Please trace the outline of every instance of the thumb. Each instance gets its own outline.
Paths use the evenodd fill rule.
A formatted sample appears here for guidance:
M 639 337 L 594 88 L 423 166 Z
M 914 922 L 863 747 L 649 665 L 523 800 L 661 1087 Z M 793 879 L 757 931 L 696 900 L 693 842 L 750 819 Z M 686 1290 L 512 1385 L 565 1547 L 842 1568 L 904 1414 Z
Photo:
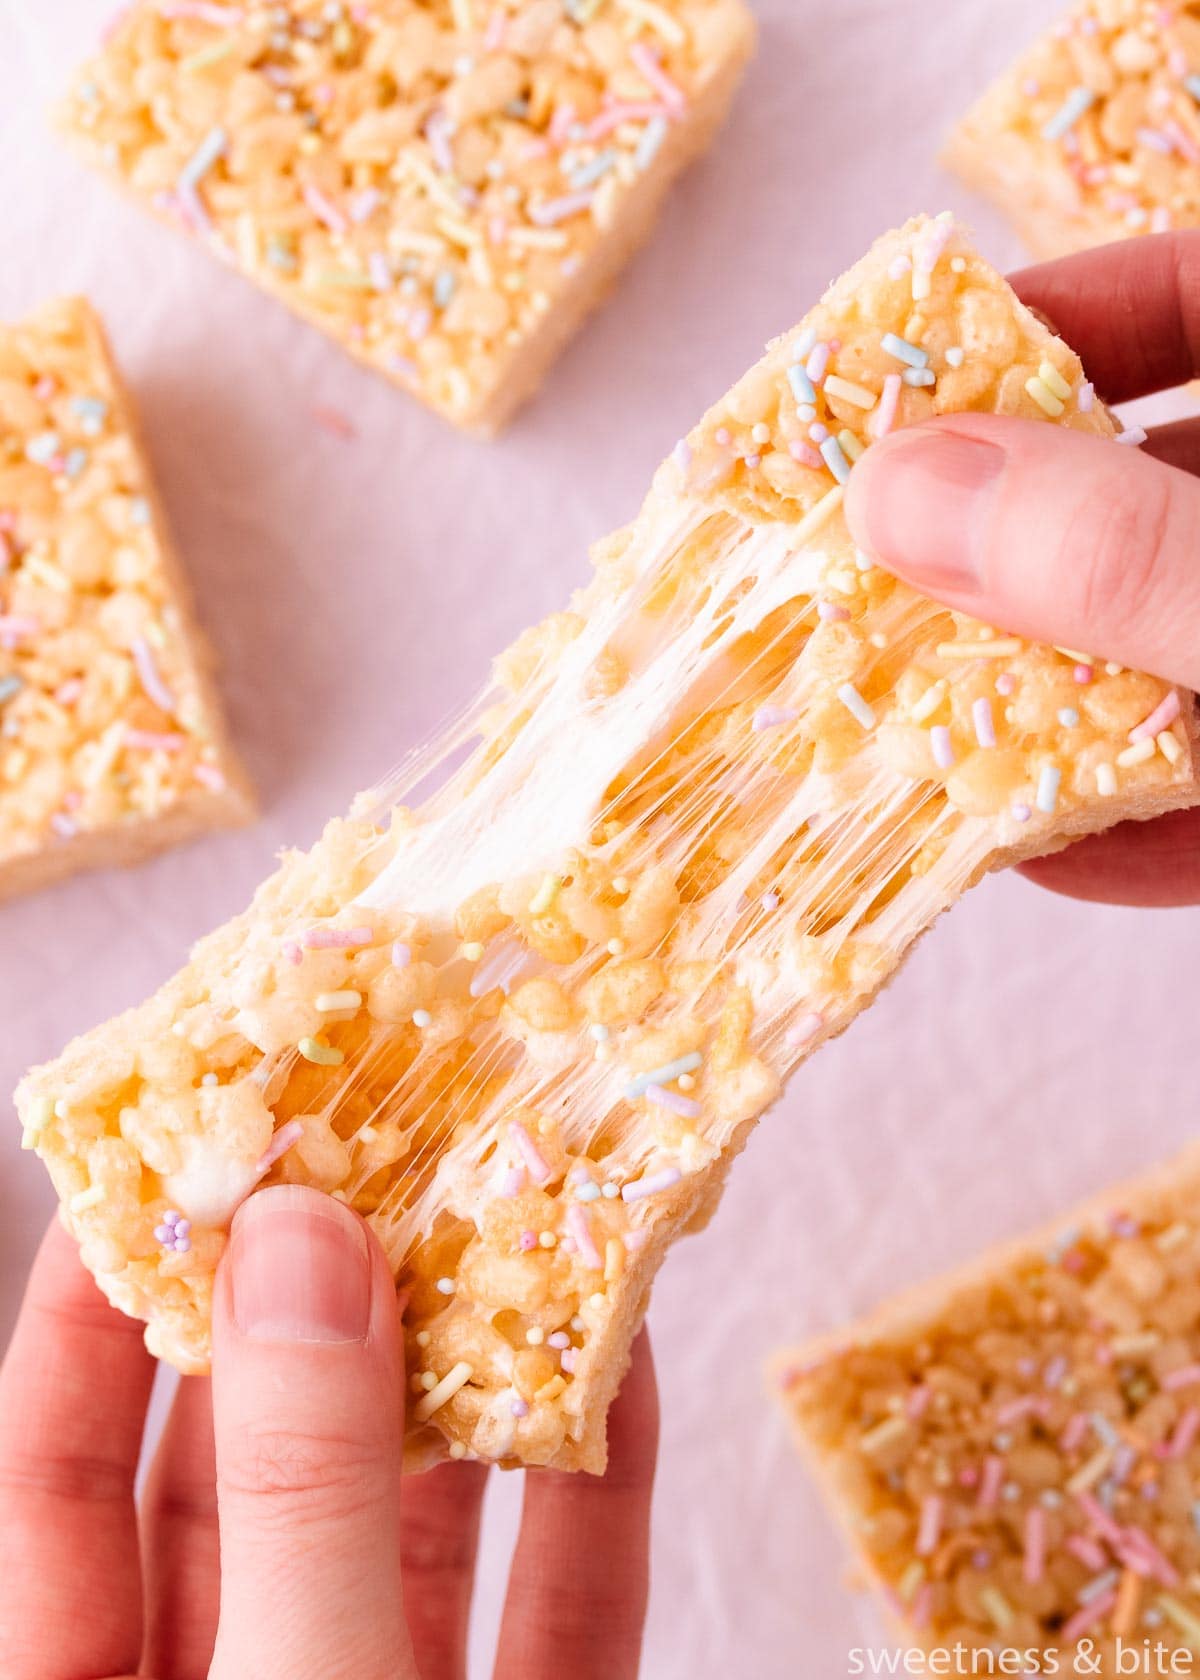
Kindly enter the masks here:
M 918 589 L 989 623 L 1040 641 L 1104 656 L 1193 688 L 1200 686 L 1200 481 L 1131 447 L 1037 422 L 981 415 L 958 415 L 901 431 L 877 443 L 858 461 L 847 488 L 846 513 L 855 542 L 874 558 Z
M 394 1284 L 384 1254 L 364 1223 L 344 1206 L 311 1190 L 283 1185 L 260 1191 L 240 1208 L 218 1277 L 214 1310 L 213 1388 L 221 1562 L 220 1622 L 211 1680 L 238 1680 L 268 1674 L 283 1680 L 403 1680 L 416 1674 L 401 1604 L 399 1518 L 403 1375 Z

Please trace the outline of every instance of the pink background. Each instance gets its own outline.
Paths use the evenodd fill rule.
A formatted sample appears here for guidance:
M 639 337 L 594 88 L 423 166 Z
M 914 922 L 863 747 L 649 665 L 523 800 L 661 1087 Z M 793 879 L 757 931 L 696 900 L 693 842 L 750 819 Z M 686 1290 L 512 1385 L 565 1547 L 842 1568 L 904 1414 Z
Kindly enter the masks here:
M 653 468 L 679 434 L 879 231 L 917 210 L 952 206 L 971 215 L 990 255 L 1012 265 L 1020 253 L 1000 224 L 937 171 L 937 141 L 970 94 L 1057 9 L 1034 0 L 958 0 L 931 10 L 903 0 L 756 0 L 764 44 L 723 142 L 676 193 L 658 237 L 514 430 L 491 448 L 462 440 L 81 171 L 50 134 L 45 111 L 106 15 L 106 0 L 0 0 L 0 119 L 4 220 L 0 315 L 17 315 L 51 292 L 86 290 L 104 310 L 144 415 L 153 459 L 222 662 L 236 733 L 265 801 L 257 827 L 177 852 L 133 874 L 89 876 L 0 912 L 0 1091 L 80 1029 L 142 996 L 179 964 L 191 939 L 242 905 L 280 845 L 302 843 L 470 692 L 509 635 L 562 602 L 584 575 L 586 544 L 633 514 Z M 1171 1150 L 1190 1132 L 1196 1017 L 1176 1000 L 1196 954 L 1200 913 L 1139 914 L 1058 903 L 1014 879 L 990 882 L 938 930 L 867 1019 L 807 1068 L 739 1164 L 719 1218 L 668 1264 L 652 1309 L 665 1421 L 646 1674 L 656 1680 L 737 1674 L 768 1680 L 846 1672 L 846 1652 L 876 1628 L 870 1611 L 844 1591 L 841 1554 L 761 1386 L 770 1350 L 867 1308 L 896 1283 L 925 1276 Z M 29 1258 L 52 1205 L 47 1183 L 10 1126 L 0 1129 L 0 1336 L 8 1331 Z M 520 1479 L 494 1477 L 475 1628 L 479 1669 L 496 1622 Z M 353 417 L 355 439 L 334 438 L 312 416 L 327 404 Z

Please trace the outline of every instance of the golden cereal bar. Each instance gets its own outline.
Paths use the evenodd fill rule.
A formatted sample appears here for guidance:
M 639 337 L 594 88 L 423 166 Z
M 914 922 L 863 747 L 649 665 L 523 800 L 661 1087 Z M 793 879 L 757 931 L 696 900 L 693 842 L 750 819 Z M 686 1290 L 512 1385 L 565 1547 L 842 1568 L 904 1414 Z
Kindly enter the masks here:
M 1073 353 L 1030 315 L 948 219 L 890 234 L 713 409 L 661 469 L 637 522 L 597 548 L 591 585 L 498 660 L 494 685 L 448 736 L 277 872 L 246 914 L 200 944 L 189 967 L 144 1006 L 86 1036 L 24 1082 L 18 1098 L 27 1140 L 47 1162 L 88 1263 L 113 1301 L 147 1321 L 150 1346 L 187 1369 L 207 1362 L 211 1280 L 234 1208 L 257 1184 L 283 1179 L 318 1184 L 366 1214 L 412 1299 L 407 1317 L 414 1395 L 410 1452 L 597 1469 L 604 1463 L 605 1417 L 667 1244 L 713 1209 L 731 1159 L 799 1062 L 869 1002 L 917 936 L 983 872 L 1128 817 L 1146 817 L 1197 799 L 1192 701 L 1159 681 L 1076 652 L 1034 646 L 925 601 L 854 551 L 841 511 L 844 480 L 873 437 L 941 410 L 973 405 L 1112 436 Z M 418 783 L 434 790 L 414 809 L 403 802 Z
M 904 1296 L 841 1335 L 782 1359 L 774 1379 L 796 1435 L 868 1579 L 880 1590 L 903 1635 L 916 1650 L 981 1652 L 991 1647 L 1025 1652 L 1030 1673 L 1074 1673 L 1075 1648 L 1096 1656 L 1090 1673 L 1187 1673 L 1169 1655 L 1200 1648 L 1200 1149 L 1139 1182 L 1121 1186 L 1034 1236 L 984 1256 L 968 1268 Z M 988 1672 L 967 1666 L 938 1672 Z
M 20 326 L 0 327 L 0 897 L 38 887 L 82 867 L 129 863 L 207 829 L 245 820 L 253 810 L 250 792 L 229 748 L 209 672 L 209 658 L 149 480 L 131 409 L 114 369 L 99 320 L 86 302 L 76 299 L 52 303 Z
M 1047 258 L 1137 234 L 1200 226 L 1200 2 L 1163 4 L 1158 0 L 1085 0 L 1026 53 L 976 104 L 950 138 L 944 160 L 968 184 L 1003 208 L 1036 256 Z
M 469 432 L 493 435 L 535 390 L 560 350 L 650 231 L 670 182 L 712 140 L 754 44 L 753 19 L 740 0 L 272 0 L 135 0 L 77 81 L 66 116 L 67 128 L 97 165 L 369 365 Z

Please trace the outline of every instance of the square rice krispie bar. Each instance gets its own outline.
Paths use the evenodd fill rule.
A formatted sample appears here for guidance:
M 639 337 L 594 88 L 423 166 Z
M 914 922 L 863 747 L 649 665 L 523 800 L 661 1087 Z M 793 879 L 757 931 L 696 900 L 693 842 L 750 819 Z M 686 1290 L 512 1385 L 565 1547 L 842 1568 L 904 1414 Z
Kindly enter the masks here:
M 135 0 L 76 83 L 65 120 L 94 162 L 355 355 L 467 431 L 493 435 L 534 391 L 558 353 L 650 231 L 669 183 L 712 140 L 754 43 L 753 19 L 741 0 L 230 0 Z
M 1025 1652 L 1023 1666 L 926 1668 L 929 1673 L 1185 1674 L 1200 1646 L 1200 1148 L 1065 1215 L 1049 1227 L 887 1304 L 856 1327 L 780 1359 L 774 1382 L 799 1442 L 868 1580 L 883 1593 L 892 1616 L 913 1648 L 924 1652 Z M 1077 1648 L 1095 1667 L 1073 1667 Z
M 1009 69 L 969 112 L 948 142 L 944 160 L 965 182 L 996 202 L 1010 217 L 1035 255 L 1046 258 L 1137 234 L 1200 226 L 1200 3 L 1196 0 L 1084 0 Z
M 20 326 L 0 328 L 0 897 L 35 888 L 82 867 L 128 863 L 210 828 L 243 821 L 252 813 L 252 796 L 229 746 L 209 671 L 210 662 L 140 449 L 133 412 L 116 374 L 98 317 L 84 300 L 70 299 L 48 305 Z
M 28 1142 L 46 1160 L 87 1263 L 114 1302 L 147 1321 L 150 1346 L 187 1369 L 207 1363 L 212 1279 L 235 1207 L 263 1181 L 307 1181 L 343 1198 L 370 1220 L 411 1298 L 405 1321 L 417 1400 L 410 1416 L 410 1454 L 599 1469 L 605 1461 L 605 1415 L 667 1246 L 714 1208 L 732 1159 L 799 1063 L 863 1010 L 928 925 L 989 868 L 1064 846 L 1074 836 L 1197 801 L 1193 699 L 1088 653 L 1035 646 L 924 600 L 854 549 L 842 512 L 843 487 L 860 453 L 892 427 L 968 406 L 1116 437 L 1072 351 L 1031 315 L 950 219 L 920 219 L 884 239 L 706 416 L 660 470 L 637 521 L 596 549 L 594 581 L 498 660 L 494 684 L 442 740 L 265 883 L 248 912 L 200 943 L 189 966 L 146 1004 L 81 1039 L 25 1081 L 17 1098 Z

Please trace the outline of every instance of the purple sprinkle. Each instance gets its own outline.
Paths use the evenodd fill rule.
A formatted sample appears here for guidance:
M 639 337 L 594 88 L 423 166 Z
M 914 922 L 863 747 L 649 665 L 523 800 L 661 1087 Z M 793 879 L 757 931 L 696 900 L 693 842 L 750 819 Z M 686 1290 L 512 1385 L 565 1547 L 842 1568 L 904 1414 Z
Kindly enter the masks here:
M 851 615 L 846 608 L 837 604 L 823 601 L 818 603 L 818 616 L 821 621 L 827 623 L 847 621 Z
M 1029 805 L 1022 802 L 1015 804 L 1012 808 L 1012 815 L 1017 822 L 1024 823 L 1031 819 L 1032 811 Z
M 659 1106 L 670 1110 L 686 1118 L 696 1118 L 701 1115 L 702 1109 L 699 1103 L 669 1089 L 651 1084 L 646 1090 L 645 1095 L 649 1101 Z
M 527 1402 L 523 1399 L 518 1397 L 513 1400 L 511 1404 L 511 1413 L 516 1418 L 523 1418 L 527 1416 L 530 1408 Z
M 954 753 L 949 728 L 943 725 L 931 727 L 930 734 L 932 751 L 935 763 L 941 768 L 945 769 L 951 767 L 955 761 Z
M 570 1346 L 570 1338 L 565 1332 L 557 1331 L 547 1337 L 547 1345 L 560 1350 Z
M 411 961 L 411 947 L 405 942 L 398 940 L 392 944 L 391 959 L 392 965 L 397 968 L 405 968 Z
M 756 733 L 777 727 L 795 720 L 798 715 L 797 709 L 779 706 L 763 705 L 755 712 L 751 727 Z

